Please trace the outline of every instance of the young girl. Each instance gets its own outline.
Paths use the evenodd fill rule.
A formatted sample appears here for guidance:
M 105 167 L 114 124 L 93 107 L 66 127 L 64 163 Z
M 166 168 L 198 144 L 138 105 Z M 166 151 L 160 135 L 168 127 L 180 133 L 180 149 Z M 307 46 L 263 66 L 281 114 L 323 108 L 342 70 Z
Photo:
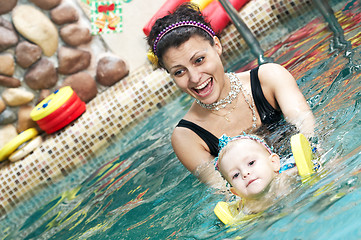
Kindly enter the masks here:
M 291 184 L 297 179 L 289 176 L 297 176 L 297 169 L 293 163 L 290 163 L 281 168 L 280 163 L 280 157 L 275 153 L 271 149 L 264 140 L 256 136 L 250 135 L 242 135 L 231 138 L 224 135 L 220 139 L 220 153 L 216 162 L 216 167 L 222 175 L 231 185 L 230 191 L 241 198 L 238 208 L 246 214 L 252 214 L 260 212 L 271 206 L 277 199 L 290 191 Z

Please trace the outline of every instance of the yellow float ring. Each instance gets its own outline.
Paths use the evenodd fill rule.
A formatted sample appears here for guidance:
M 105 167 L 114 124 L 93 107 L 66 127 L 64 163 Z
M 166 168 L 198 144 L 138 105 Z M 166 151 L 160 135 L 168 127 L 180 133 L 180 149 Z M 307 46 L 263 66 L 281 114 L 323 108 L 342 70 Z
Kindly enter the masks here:
M 14 152 L 19 146 L 33 138 L 38 135 L 38 131 L 34 128 L 30 128 L 24 131 L 19 134 L 14 138 L 6 144 L 0 150 L 0 161 L 2 161 L 4 160 Z
M 72 96 L 73 92 L 72 88 L 70 86 L 66 86 L 56 91 L 47 97 L 42 101 L 31 111 L 30 115 L 32 119 L 32 120 L 37 121 L 47 116 L 63 105 L 68 99 Z
M 38 136 L 32 139 L 22 147 L 11 154 L 8 158 L 11 162 L 15 162 L 23 158 L 29 154 L 42 144 L 42 140 L 41 136 Z

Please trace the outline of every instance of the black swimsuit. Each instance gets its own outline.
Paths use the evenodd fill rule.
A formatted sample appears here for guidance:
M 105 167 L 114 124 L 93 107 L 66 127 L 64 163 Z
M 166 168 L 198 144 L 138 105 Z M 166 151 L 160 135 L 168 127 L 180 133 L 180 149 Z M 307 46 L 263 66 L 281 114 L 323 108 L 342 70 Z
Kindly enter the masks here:
M 267 100 L 264 96 L 260 83 L 258 76 L 258 67 L 251 70 L 250 74 L 251 84 L 251 89 L 255 105 L 257 109 L 263 124 L 269 124 L 277 122 L 283 117 L 281 111 L 274 109 Z M 218 138 L 210 132 L 196 124 L 192 122 L 188 121 L 182 118 L 176 127 L 184 127 L 190 129 L 198 135 L 208 146 L 210 150 L 211 155 L 216 156 L 218 155 Z

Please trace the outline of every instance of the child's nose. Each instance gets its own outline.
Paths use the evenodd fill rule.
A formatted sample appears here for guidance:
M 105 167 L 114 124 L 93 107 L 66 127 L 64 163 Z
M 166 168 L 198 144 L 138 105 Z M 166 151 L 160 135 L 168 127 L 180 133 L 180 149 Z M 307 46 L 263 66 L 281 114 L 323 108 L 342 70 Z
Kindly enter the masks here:
M 248 175 L 249 175 L 251 174 L 247 171 L 248 172 L 243 173 L 243 179 L 246 179 Z

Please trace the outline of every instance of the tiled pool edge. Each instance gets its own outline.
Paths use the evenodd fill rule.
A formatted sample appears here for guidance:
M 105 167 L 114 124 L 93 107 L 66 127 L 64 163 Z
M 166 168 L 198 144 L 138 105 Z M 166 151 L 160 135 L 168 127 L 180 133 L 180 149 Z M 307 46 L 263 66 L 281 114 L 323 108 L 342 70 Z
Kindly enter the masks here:
M 179 95 L 180 92 L 167 74 L 161 70 L 153 70 L 150 65 L 146 64 L 139 69 L 133 72 L 126 78 L 100 94 L 87 105 L 87 110 L 82 116 L 69 126 L 57 133 L 45 137 L 44 144 L 22 161 L 5 165 L 0 170 L 0 216 L 4 215 L 18 204 L 34 196 L 37 190 L 41 189 L 45 186 L 50 186 L 60 180 L 95 156 L 103 149 L 110 145 L 113 138 L 119 137 L 129 128 L 137 122 L 152 114 L 159 108 Z M 275 25 L 279 24 L 282 19 L 292 15 L 282 15 L 283 11 L 294 12 L 294 5 L 298 6 L 298 10 L 303 11 L 311 6 L 309 1 L 290 1 L 265 0 L 261 1 L 252 1 L 241 10 L 240 15 L 252 31 L 259 35 L 268 31 Z M 233 61 L 234 56 L 248 48 L 232 24 L 222 33 L 222 42 L 224 46 L 224 62 Z M 261 29 L 258 24 L 266 19 L 268 26 Z
M 74 122 L 62 130 L 51 135 L 45 135 L 43 144 L 23 160 L 5 165 L 0 169 L 0 202 L 0 215 L 4 214 L 21 202 L 33 196 L 37 189 L 51 185 L 69 174 L 74 170 L 96 156 L 101 150 L 109 146 L 115 138 L 119 138 L 136 123 L 152 114 L 171 100 L 178 96 L 180 92 L 165 72 L 161 70 L 153 70 L 151 66 L 145 66 L 100 94 L 88 104 L 86 112 Z

